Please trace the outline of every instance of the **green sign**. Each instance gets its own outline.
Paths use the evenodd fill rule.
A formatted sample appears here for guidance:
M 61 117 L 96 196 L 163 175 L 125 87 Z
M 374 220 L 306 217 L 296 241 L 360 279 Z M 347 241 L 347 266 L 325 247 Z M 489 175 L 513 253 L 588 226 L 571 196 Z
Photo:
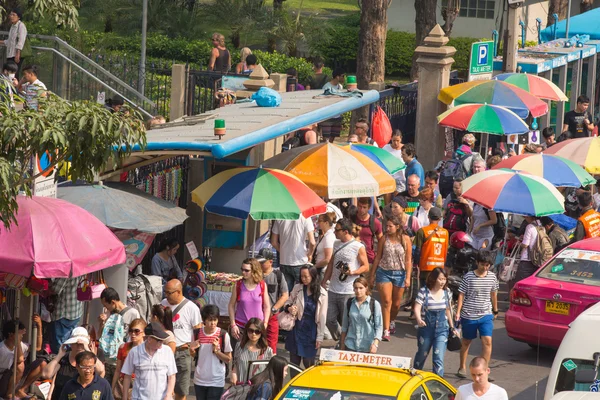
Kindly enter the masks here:
M 570 372 L 571 371 L 577 368 L 577 365 L 571 360 L 567 360 L 562 364 L 565 369 Z
M 484 42 L 477 42 L 472 44 L 469 73 L 470 76 L 481 75 L 489 75 L 490 77 L 493 72 L 494 43 L 493 41 L 486 41 Z

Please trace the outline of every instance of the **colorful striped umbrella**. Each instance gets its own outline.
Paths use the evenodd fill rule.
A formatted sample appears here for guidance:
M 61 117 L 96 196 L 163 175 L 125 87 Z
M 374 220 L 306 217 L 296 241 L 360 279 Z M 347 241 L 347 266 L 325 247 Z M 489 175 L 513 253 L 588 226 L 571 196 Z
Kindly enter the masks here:
M 533 175 L 509 170 L 488 170 L 473 175 L 462 182 L 463 197 L 497 212 L 507 212 L 521 215 L 540 216 L 564 213 L 564 197 L 551 183 L 544 179 Z
M 551 154 L 560 156 L 574 162 L 587 170 L 591 174 L 600 174 L 600 137 L 589 137 L 587 138 L 580 138 L 567 140 L 556 144 L 544 151 L 544 154 Z
M 485 104 L 464 104 L 450 109 L 437 117 L 440 125 L 445 126 L 464 131 L 501 135 L 520 134 L 530 132 L 527 124 L 516 114 L 510 110 L 503 107 Z
M 522 154 L 524 155 L 514 156 L 500 162 L 492 169 L 499 169 L 506 168 L 514 170 L 523 171 L 547 180 L 555 186 L 574 187 L 586 186 L 597 181 L 581 167 L 575 163 L 565 158 L 553 155 L 543 154 Z
M 395 179 L 384 169 L 368 157 L 353 150 L 346 146 L 341 146 L 329 143 L 322 143 L 313 145 L 303 146 L 284 152 L 269 159 L 262 165 L 265 167 L 282 169 L 296 176 L 320 196 L 332 199 L 341 198 L 378 196 L 385 193 L 392 193 L 396 187 Z
M 301 215 L 308 217 L 326 212 L 326 203 L 296 177 L 287 172 L 273 169 L 246 167 L 241 167 L 224 171 L 210 178 L 192 191 L 192 200 L 209 212 L 216 214 L 238 218 L 245 219 L 250 215 L 254 220 L 274 219 L 279 220 L 297 220 Z
M 343 146 L 344 150 L 346 147 L 352 150 L 366 156 L 376 163 L 390 174 L 394 174 L 406 168 L 406 166 L 404 162 L 387 151 L 376 146 L 365 144 L 351 144 Z
M 564 94 L 562 90 L 551 81 L 545 78 L 535 75 L 523 73 L 505 73 L 493 77 L 496 79 L 516 86 L 541 99 L 556 101 L 569 101 L 568 97 Z
M 467 82 L 444 88 L 440 92 L 438 96 L 439 100 L 448 105 L 453 102 L 456 106 L 464 104 L 488 104 L 505 107 L 513 111 L 521 118 L 526 118 L 530 112 L 533 117 L 542 116 L 548 112 L 548 104 L 516 86 L 497 80 L 489 80 L 487 81 L 475 81 Z

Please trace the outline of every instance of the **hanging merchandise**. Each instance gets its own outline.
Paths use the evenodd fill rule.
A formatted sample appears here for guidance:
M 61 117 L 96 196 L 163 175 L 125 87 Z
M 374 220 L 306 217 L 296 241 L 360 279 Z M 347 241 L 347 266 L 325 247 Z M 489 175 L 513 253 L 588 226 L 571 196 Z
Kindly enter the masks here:
M 129 172 L 127 176 L 127 181 L 133 184 L 139 189 L 156 197 L 173 203 L 181 207 L 185 207 L 187 182 L 187 170 L 189 160 L 187 156 L 180 156 L 152 164 L 148 166 L 141 167 Z
M 94 299 L 100 298 L 101 293 L 107 287 L 104 280 L 103 276 L 102 271 L 97 272 L 99 273 L 89 274 L 81 279 L 77 289 L 77 297 L 78 301 L 90 301 Z
M 388 144 L 391 139 L 392 135 L 392 127 L 388 117 L 385 112 L 381 107 L 377 106 L 372 118 L 372 137 L 379 147 L 383 147 Z

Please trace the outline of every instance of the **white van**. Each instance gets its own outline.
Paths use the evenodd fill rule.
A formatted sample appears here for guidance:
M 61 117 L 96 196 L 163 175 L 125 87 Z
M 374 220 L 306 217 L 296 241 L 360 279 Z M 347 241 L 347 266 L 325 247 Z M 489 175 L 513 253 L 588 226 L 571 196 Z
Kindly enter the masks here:
M 579 315 L 571 324 L 556 354 L 548 380 L 544 400 L 556 399 L 561 397 L 553 397 L 556 393 L 568 391 L 583 392 L 600 392 L 600 303 L 597 303 Z

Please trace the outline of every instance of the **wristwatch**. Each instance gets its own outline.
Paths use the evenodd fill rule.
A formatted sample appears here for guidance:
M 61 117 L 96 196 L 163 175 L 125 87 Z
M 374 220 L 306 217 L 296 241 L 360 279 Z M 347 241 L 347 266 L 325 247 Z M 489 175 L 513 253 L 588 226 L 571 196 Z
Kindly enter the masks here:
M 498 315 L 499 313 L 499 311 L 498 310 L 494 310 L 492 311 L 493 315 Z
M 273 307 L 271 309 L 271 314 L 276 314 L 279 310 L 277 308 Z

